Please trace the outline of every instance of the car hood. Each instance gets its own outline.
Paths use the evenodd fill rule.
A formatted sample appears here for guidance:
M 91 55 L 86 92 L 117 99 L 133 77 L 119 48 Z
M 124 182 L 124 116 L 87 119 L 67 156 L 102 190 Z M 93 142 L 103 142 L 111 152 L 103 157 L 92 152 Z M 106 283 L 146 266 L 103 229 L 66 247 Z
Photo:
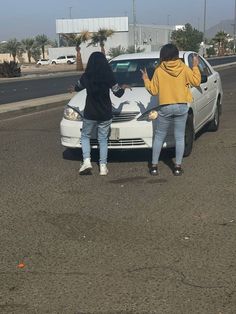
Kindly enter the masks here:
M 147 92 L 147 90 L 143 87 L 135 87 L 131 89 L 133 90 L 126 89 L 124 94 L 121 98 L 115 97 L 111 92 L 111 99 L 114 112 L 118 113 L 123 112 L 136 112 L 142 114 L 147 111 L 157 106 L 158 104 L 158 100 L 156 96 L 153 96 Z M 86 100 L 86 90 L 84 90 L 79 92 L 69 101 L 68 105 L 77 109 L 82 113 L 84 109 Z

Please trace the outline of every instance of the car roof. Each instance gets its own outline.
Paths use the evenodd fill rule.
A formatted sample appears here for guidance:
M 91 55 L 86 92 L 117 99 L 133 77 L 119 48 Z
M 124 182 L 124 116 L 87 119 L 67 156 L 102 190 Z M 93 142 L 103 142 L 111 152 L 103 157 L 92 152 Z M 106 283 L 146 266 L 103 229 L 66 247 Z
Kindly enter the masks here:
M 111 61 L 125 60 L 130 59 L 152 59 L 159 58 L 160 56 L 160 51 L 157 51 L 153 52 L 147 52 L 137 53 L 125 54 L 119 55 L 119 56 L 112 59 Z M 188 54 L 192 52 L 188 51 L 179 51 L 179 58 L 183 58 L 184 56 L 184 54 Z

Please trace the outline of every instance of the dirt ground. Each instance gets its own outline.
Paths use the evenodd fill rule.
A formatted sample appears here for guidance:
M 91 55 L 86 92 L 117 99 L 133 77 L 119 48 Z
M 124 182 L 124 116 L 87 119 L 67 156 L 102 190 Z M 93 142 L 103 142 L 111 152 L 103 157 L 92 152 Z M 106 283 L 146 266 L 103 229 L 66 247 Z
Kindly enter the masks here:
M 22 75 L 32 74 L 33 73 L 37 74 L 44 73 L 65 72 L 76 71 L 76 64 L 69 65 L 67 64 L 48 65 L 40 65 L 32 64 L 30 65 L 21 65 L 21 69 Z

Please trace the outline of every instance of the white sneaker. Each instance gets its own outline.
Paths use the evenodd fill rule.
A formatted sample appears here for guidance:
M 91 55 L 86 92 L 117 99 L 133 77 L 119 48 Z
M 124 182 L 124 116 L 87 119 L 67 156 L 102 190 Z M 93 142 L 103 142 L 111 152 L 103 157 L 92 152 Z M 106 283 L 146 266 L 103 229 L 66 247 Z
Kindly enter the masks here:
M 87 159 L 84 159 L 83 163 L 79 171 L 79 174 L 82 175 L 87 175 L 91 174 L 92 165 L 91 164 L 90 158 L 85 158 Z
M 102 176 L 106 176 L 108 174 L 108 170 L 106 164 L 100 164 L 100 175 Z

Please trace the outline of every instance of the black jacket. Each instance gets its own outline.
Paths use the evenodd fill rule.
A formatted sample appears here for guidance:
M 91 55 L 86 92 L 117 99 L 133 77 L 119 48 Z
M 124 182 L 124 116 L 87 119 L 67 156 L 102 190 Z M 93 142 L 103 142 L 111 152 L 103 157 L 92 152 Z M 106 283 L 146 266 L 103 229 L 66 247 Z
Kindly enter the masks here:
M 86 89 L 87 93 L 86 102 L 84 112 L 84 118 L 91 120 L 104 121 L 112 119 L 112 105 L 110 97 L 110 88 L 115 96 L 120 97 L 124 94 L 124 89 L 121 88 L 113 78 L 109 83 L 105 82 L 98 83 L 98 82 L 94 83 L 89 81 L 85 72 L 75 86 L 75 91 L 80 91 Z

